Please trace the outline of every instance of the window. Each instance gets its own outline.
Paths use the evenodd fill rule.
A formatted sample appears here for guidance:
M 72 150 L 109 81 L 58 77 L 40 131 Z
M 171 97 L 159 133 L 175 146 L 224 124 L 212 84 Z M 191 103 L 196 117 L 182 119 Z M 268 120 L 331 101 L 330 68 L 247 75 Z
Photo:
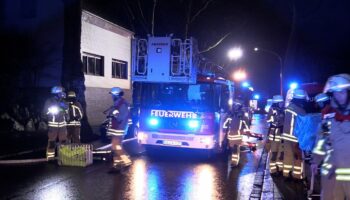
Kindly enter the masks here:
M 83 53 L 83 61 L 84 73 L 88 75 L 103 76 L 104 76 L 104 61 L 103 56 L 96 55 L 88 53 Z
M 26 19 L 35 18 L 37 14 L 37 0 L 21 0 L 20 3 L 20 11 L 21 17 Z
M 112 59 L 112 78 L 124 79 L 128 79 L 128 64 L 127 62 L 115 59 Z

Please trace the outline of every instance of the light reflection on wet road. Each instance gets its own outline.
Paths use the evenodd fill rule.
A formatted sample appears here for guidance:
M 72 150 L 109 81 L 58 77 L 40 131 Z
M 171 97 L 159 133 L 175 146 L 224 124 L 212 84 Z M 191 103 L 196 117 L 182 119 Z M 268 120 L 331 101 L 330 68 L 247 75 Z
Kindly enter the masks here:
M 202 200 L 231 199 L 248 199 L 251 192 L 256 170 L 261 152 L 261 147 L 255 152 L 246 151 L 241 154 L 241 164 L 236 168 L 231 169 L 228 164 L 227 156 L 223 155 L 208 159 L 206 153 L 189 151 L 183 149 L 179 150 L 172 149 L 168 149 L 164 151 L 155 150 L 151 156 L 145 155 L 134 157 L 134 163 L 129 169 L 124 171 L 120 174 L 108 174 L 109 163 L 97 162 L 92 166 L 85 168 L 63 167 L 59 167 L 52 164 L 44 164 L 29 166 L 0 167 L 0 180 L 1 186 L 0 199 L 97 199 L 150 199 L 154 200 L 167 199 L 198 199 Z M 261 116 L 255 114 L 255 119 L 252 130 L 255 132 L 260 133 L 266 130 L 263 122 Z

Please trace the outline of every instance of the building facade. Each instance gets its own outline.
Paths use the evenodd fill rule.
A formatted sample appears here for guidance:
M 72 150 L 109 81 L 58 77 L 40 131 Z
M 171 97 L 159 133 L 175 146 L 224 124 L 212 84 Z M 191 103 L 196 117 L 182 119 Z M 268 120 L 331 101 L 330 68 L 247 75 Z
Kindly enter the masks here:
M 133 36 L 133 33 L 119 26 L 101 18 L 87 11 L 83 11 L 82 16 L 81 52 L 84 73 L 85 75 L 85 84 L 86 88 L 85 95 L 87 106 L 86 112 L 91 126 L 95 127 L 101 123 L 105 116 L 102 112 L 112 105 L 112 100 L 109 92 L 112 87 L 121 87 L 125 92 L 125 96 L 127 100 L 131 101 L 131 79 L 130 75 L 131 57 L 131 40 Z
M 3 55 L 5 59 L 4 68 L 8 69 L 0 77 L 7 86 L 3 88 L 13 93 L 7 102 L 24 102 L 26 106 L 33 104 L 39 112 L 44 102 L 49 95 L 50 87 L 57 85 L 68 85 L 64 82 L 67 78 L 77 78 L 84 84 L 77 94 L 86 106 L 87 121 L 82 121 L 93 128 L 94 133 L 98 132 L 97 128 L 105 118 L 103 112 L 113 104 L 109 92 L 111 87 L 120 87 L 125 90 L 125 98 L 130 101 L 131 95 L 130 89 L 131 85 L 130 71 L 131 61 L 131 41 L 133 37 L 132 32 L 97 16 L 87 11 L 81 9 L 79 0 L 6 0 L 0 2 L 0 24 L 2 47 L 7 50 Z M 71 13 L 73 2 L 75 7 L 73 11 L 74 20 L 79 23 L 69 23 L 71 19 L 67 18 L 67 13 Z M 68 58 L 77 57 L 78 61 L 74 64 L 64 61 Z M 80 48 L 80 59 L 78 53 L 72 55 L 70 50 Z M 80 41 L 75 41 L 79 34 L 81 27 Z M 72 76 L 73 69 L 79 72 Z M 78 33 L 70 34 L 72 29 Z M 68 40 L 70 45 L 65 45 Z M 81 65 L 78 64 L 81 58 Z

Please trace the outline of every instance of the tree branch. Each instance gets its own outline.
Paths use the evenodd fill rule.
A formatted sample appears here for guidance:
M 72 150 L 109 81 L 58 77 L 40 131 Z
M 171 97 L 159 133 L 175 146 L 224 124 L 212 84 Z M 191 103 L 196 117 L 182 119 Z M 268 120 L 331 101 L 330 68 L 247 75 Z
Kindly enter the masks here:
M 230 32 L 225 35 L 219 40 L 214 44 L 210 46 L 206 49 L 198 52 L 201 53 L 199 54 L 206 52 L 207 52 L 218 46 L 219 44 L 231 34 L 231 32 Z
M 198 11 L 191 19 L 190 22 L 191 24 L 195 19 L 195 18 L 201 14 L 208 6 L 210 3 L 214 1 L 215 0 L 210 0 L 206 1 L 206 2 L 203 7 L 199 10 Z
M 140 0 L 137 1 L 139 10 L 142 17 L 142 19 L 146 21 L 144 16 L 141 4 Z
M 155 12 L 156 7 L 157 3 L 157 0 L 153 0 L 153 4 L 152 19 L 152 26 L 151 33 L 153 37 L 154 35 L 154 26 Z

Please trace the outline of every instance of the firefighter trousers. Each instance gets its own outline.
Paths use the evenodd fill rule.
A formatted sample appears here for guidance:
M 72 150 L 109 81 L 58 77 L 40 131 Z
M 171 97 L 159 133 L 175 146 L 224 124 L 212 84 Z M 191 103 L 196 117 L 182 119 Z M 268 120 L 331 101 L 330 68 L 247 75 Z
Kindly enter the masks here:
M 294 142 L 284 140 L 284 149 L 283 168 L 283 176 L 285 177 L 289 177 L 290 173 L 291 174 L 293 178 L 301 180 L 302 178 L 303 180 L 303 163 L 301 150 L 298 148 L 298 144 Z
M 334 198 L 333 193 L 334 191 L 335 181 L 334 177 L 330 177 L 323 175 L 321 177 L 321 200 L 333 200 Z
M 342 181 L 336 180 L 334 185 L 333 192 L 333 199 L 336 200 L 349 200 L 350 198 L 350 181 Z
M 271 128 L 271 131 L 268 138 L 269 138 L 270 147 L 269 156 L 269 161 L 270 173 L 282 172 L 283 170 L 283 159 L 284 153 L 283 149 L 284 147 L 281 139 L 281 135 L 280 134 L 282 129 L 274 127 L 275 128 Z
M 231 160 L 231 166 L 234 167 L 238 166 L 239 165 L 240 157 L 240 145 L 236 144 L 230 149 L 232 149 Z
M 60 127 L 50 127 L 49 125 L 48 130 L 48 144 L 46 154 L 47 159 L 50 160 L 54 159 L 55 156 L 56 142 L 58 138 L 60 144 L 62 144 L 66 143 L 67 139 L 67 131 L 66 126 Z
M 74 143 L 80 143 L 80 138 L 81 126 L 75 125 L 68 125 L 67 128 L 67 138 L 69 142 Z
M 119 135 L 121 136 L 112 136 L 112 144 L 113 162 L 113 167 L 121 167 L 131 165 L 132 162 L 131 161 L 128 154 L 124 150 L 122 146 L 122 143 L 123 135 Z
M 283 147 L 284 149 L 283 143 L 280 142 L 282 141 L 271 141 L 271 150 L 269 153 L 269 159 L 270 165 L 269 163 L 270 169 L 270 173 L 282 172 L 283 170 L 283 160 L 284 154 Z

